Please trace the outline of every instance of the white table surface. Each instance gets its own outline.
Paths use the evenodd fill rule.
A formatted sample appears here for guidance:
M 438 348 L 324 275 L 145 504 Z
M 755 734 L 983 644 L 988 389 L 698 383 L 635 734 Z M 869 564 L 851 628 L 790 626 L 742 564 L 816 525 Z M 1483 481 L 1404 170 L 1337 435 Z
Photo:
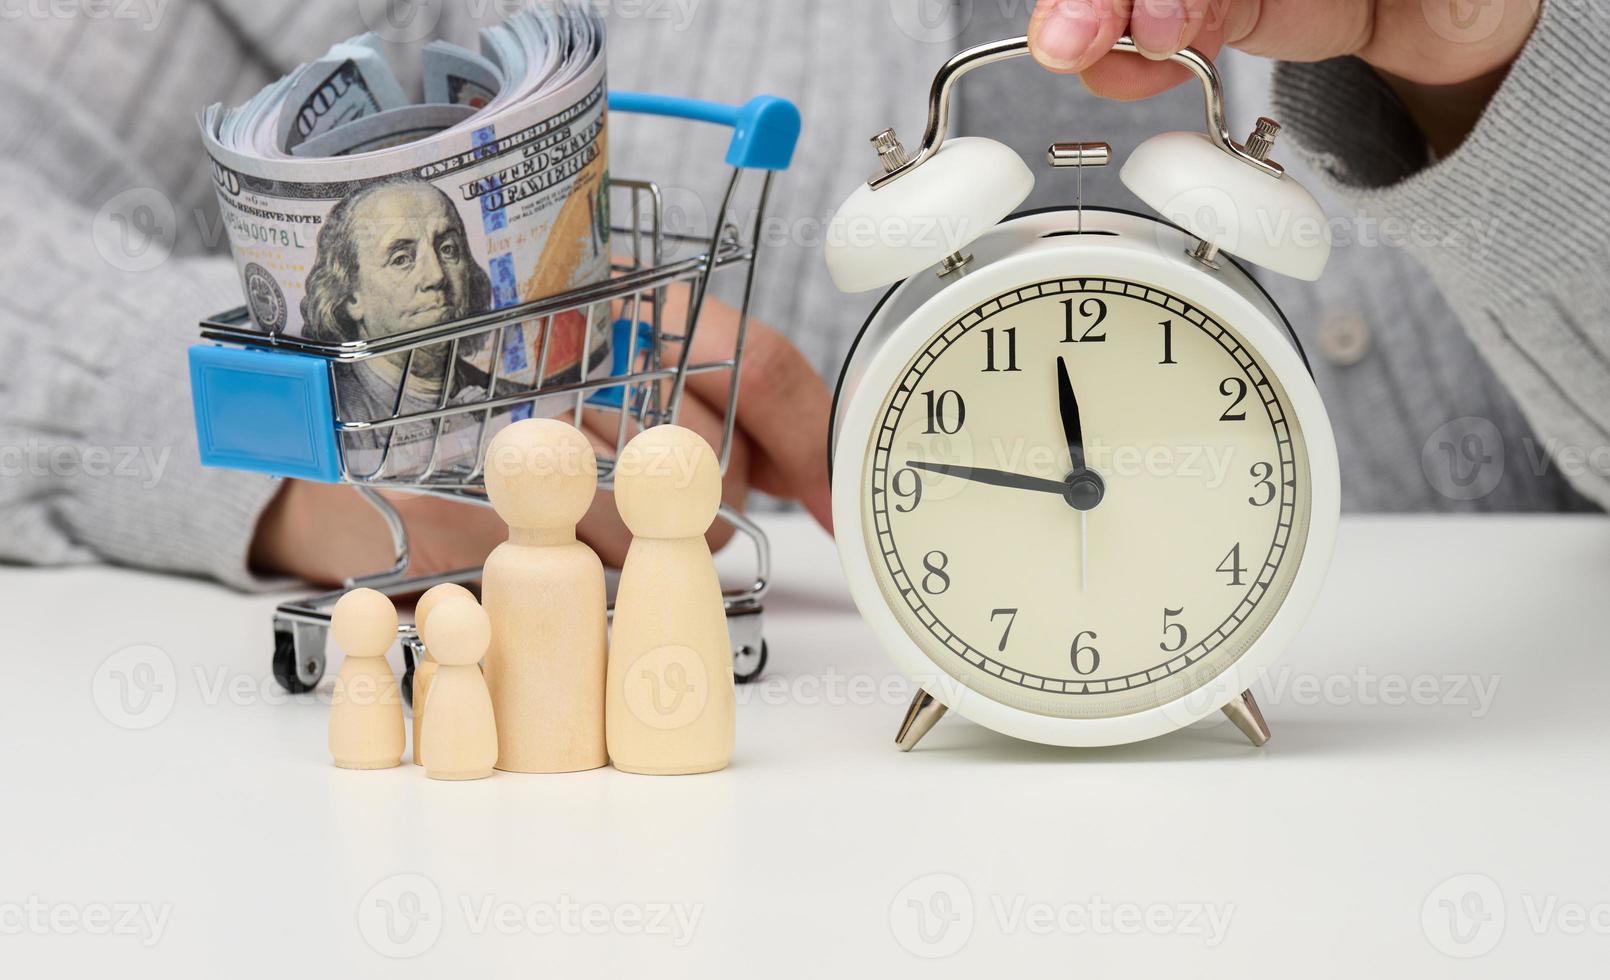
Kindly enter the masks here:
M 656 779 L 603 770 L 566 776 L 499 775 L 467 785 L 428 781 L 415 766 L 362 774 L 334 769 L 326 756 L 326 707 L 316 695 L 282 696 L 269 673 L 269 597 L 240 596 L 206 583 L 113 569 L 0 570 L 8 640 L 1 654 L 0 959 L 5 975 L 226 976 L 595 976 L 905 976 L 926 965 L 938 975 L 1175 976 L 1573 976 L 1610 961 L 1610 645 L 1610 522 L 1601 518 L 1347 519 L 1325 594 L 1295 648 L 1258 692 L 1275 739 L 1253 750 L 1228 723 L 1214 722 L 1141 745 L 1070 751 L 1015 742 L 950 716 L 909 756 L 891 744 L 910 691 L 876 648 L 845 594 L 829 539 L 800 518 L 769 519 L 778 563 L 766 621 L 772 657 L 766 680 L 740 692 L 737 759 L 720 775 Z

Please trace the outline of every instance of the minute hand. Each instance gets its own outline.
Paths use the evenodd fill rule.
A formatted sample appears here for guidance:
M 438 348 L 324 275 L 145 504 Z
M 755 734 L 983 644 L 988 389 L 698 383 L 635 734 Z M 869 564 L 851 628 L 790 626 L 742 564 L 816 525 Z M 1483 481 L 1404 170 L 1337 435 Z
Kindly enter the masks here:
M 956 477 L 969 481 L 998 486 L 1051 493 L 1060 496 L 1065 494 L 1067 485 L 1063 482 L 992 469 L 950 464 L 908 461 L 906 465 L 912 468 Z

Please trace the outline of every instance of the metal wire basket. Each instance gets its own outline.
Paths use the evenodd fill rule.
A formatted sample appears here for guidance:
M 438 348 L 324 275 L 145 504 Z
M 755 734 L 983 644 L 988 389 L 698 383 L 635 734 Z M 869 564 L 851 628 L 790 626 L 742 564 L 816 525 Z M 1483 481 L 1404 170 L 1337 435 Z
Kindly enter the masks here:
M 729 125 L 735 130 L 725 159 L 731 170 L 709 231 L 676 232 L 665 228 L 662 189 L 652 181 L 613 179 L 609 197 L 615 258 L 612 279 L 539 300 L 381 338 L 341 342 L 308 339 L 258 331 L 244 306 L 201 322 L 202 343 L 190 348 L 190 367 L 201 461 L 209 465 L 353 485 L 384 519 L 393 540 L 392 567 L 349 580 L 342 589 L 280 604 L 274 614 L 273 675 L 291 693 L 311 690 L 323 676 L 330 609 L 347 589 L 367 586 L 393 596 L 413 594 L 445 582 L 471 583 L 481 577 L 479 566 L 428 576 L 409 576 L 409 534 L 385 491 L 413 492 L 485 505 L 485 449 L 498 424 L 532 413 L 614 427 L 613 452 L 599 452 L 599 488 L 612 489 L 614 462 L 625 443 L 642 428 L 676 422 L 690 376 L 717 372 L 725 377 L 725 421 L 717 451 L 723 472 L 729 463 L 739 380 L 762 225 L 775 172 L 787 168 L 799 130 L 799 112 L 787 101 L 761 95 L 740 106 L 616 91 L 610 95 L 611 112 L 636 112 Z M 753 546 L 755 574 L 748 584 L 724 592 L 737 681 L 758 677 L 768 657 L 760 613 L 770 574 L 769 544 L 762 530 L 725 503 L 718 515 Z M 717 274 L 742 278 L 737 326 L 730 349 L 694 358 L 693 342 L 712 280 Z M 342 411 L 343 373 L 384 358 L 401 379 L 389 412 Z M 510 385 L 498 376 L 510 333 L 538 330 L 539 363 L 531 384 Z M 546 361 L 555 324 L 585 322 L 576 376 L 549 378 Z M 446 365 L 433 408 L 421 408 L 415 368 L 420 362 Z M 453 377 L 472 351 L 487 351 L 491 374 L 466 390 Z M 684 283 L 689 293 L 683 323 L 667 323 L 669 292 Z M 422 649 L 412 623 L 398 626 L 408 673 Z M 752 200 L 752 215 L 741 228 L 735 216 Z M 607 353 L 607 363 L 588 361 L 595 348 Z M 594 343 L 600 330 L 612 332 L 608 346 Z

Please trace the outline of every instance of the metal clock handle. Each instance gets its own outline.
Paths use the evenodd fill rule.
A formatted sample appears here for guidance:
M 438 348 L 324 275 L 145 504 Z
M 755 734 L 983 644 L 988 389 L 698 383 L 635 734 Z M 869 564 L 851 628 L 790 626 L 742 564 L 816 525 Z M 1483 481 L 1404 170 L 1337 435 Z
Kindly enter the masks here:
M 931 85 L 927 121 L 921 145 L 915 155 L 910 157 L 892 130 L 887 130 L 872 139 L 887 172 L 873 176 L 868 183 L 874 189 L 884 186 L 923 164 L 939 150 L 948 129 L 951 90 L 956 81 L 975 68 L 1020 57 L 1030 53 L 1027 35 L 977 45 L 955 55 L 940 68 Z M 1213 61 L 1192 47 L 1171 55 L 1169 60 L 1190 69 L 1203 87 L 1207 135 L 1220 148 L 1245 163 L 1278 178 L 1285 174 L 1280 164 L 1266 158 L 1275 125 L 1262 119 L 1245 146 L 1232 138 L 1227 130 L 1222 83 Z M 1113 51 L 1140 54 L 1132 39 L 1127 34 L 1116 41 Z

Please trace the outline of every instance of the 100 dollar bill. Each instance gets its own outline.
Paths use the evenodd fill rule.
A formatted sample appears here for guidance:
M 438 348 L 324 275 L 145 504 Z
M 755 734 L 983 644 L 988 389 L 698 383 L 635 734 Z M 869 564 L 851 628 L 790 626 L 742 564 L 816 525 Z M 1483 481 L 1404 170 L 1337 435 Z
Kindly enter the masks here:
M 361 155 L 265 157 L 231 148 L 219 139 L 216 106 L 202 121 L 222 215 L 253 320 L 264 331 L 340 343 L 410 332 L 559 293 L 607 277 L 609 270 L 606 107 L 603 57 L 560 87 L 465 121 L 464 107 L 428 105 L 373 110 L 328 131 L 309 128 L 297 149 L 346 141 L 332 152 Z M 578 378 L 609 359 L 607 310 L 562 313 L 547 323 L 523 322 L 494 334 L 338 367 L 337 412 L 344 421 L 376 421 Z M 463 456 L 463 444 L 447 452 L 422 445 L 443 435 L 433 423 L 422 423 L 348 438 L 349 469 L 394 478 L 425 466 L 430 452 L 438 466 Z M 405 128 L 432 114 L 458 126 L 411 141 L 386 127 L 388 118 Z M 458 420 L 444 427 L 448 436 L 466 429 Z

